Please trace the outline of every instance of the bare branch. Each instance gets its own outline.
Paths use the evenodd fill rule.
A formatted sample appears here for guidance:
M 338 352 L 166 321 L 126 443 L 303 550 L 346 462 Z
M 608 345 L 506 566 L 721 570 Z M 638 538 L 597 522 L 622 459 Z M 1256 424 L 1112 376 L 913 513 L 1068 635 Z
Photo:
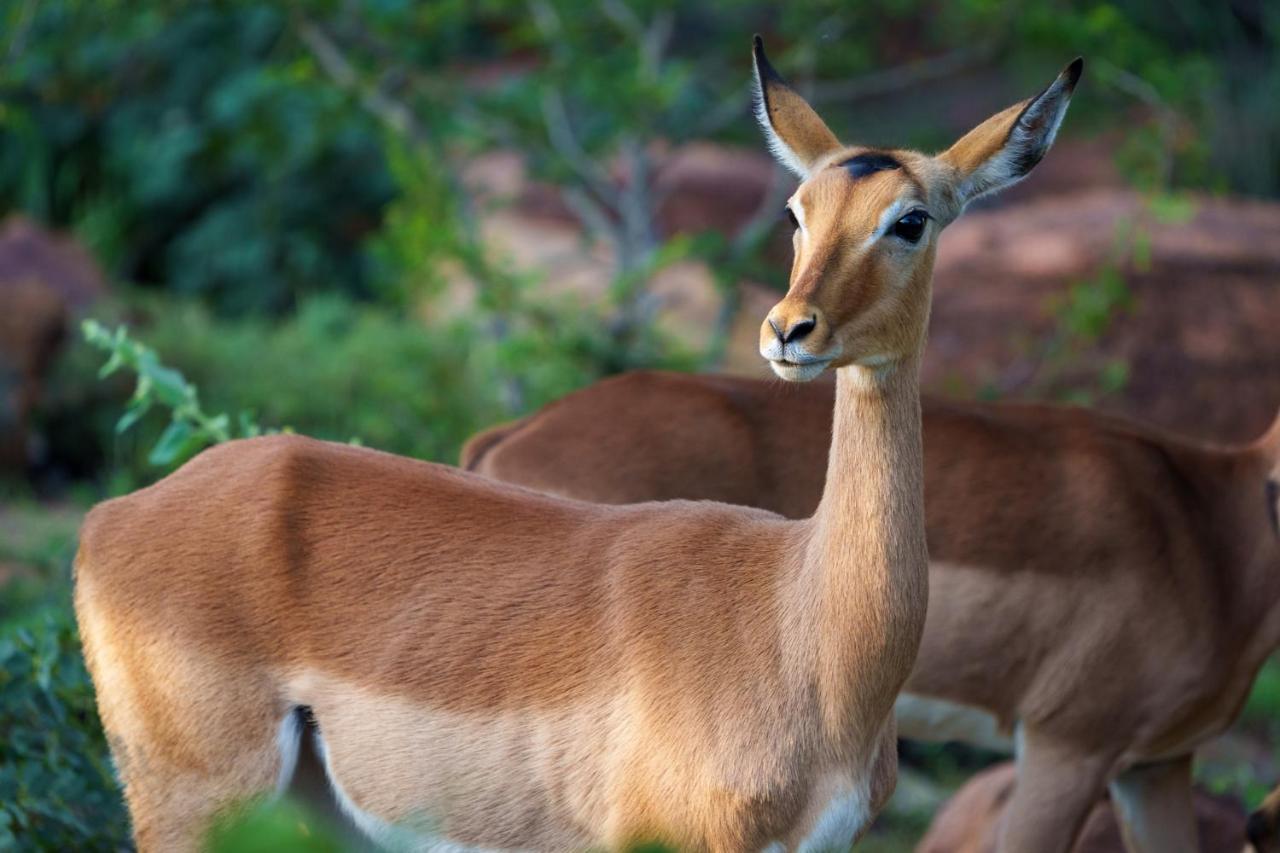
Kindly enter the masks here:
M 622 220 L 625 240 L 624 253 L 620 259 L 620 268 L 625 272 L 646 263 L 657 241 L 654 227 L 655 213 L 649 193 L 650 175 L 651 171 L 648 156 L 643 144 L 630 135 L 621 140 L 620 150 L 627 163 L 628 178 L 620 198 L 618 213 Z
M 764 240 L 777 224 L 781 210 L 795 180 L 788 171 L 775 163 L 768 189 L 751 217 L 740 229 L 731 242 L 730 249 L 732 256 L 740 258 L 755 248 Z
M 1149 81 L 1104 59 L 1095 60 L 1095 67 L 1104 81 L 1150 108 L 1155 114 L 1160 127 L 1161 147 L 1159 153 L 1159 170 L 1160 186 L 1167 188 L 1171 183 L 1179 117 L 1178 113 Z
M 619 200 L 619 193 L 609 176 L 587 153 L 573 132 L 562 96 L 555 88 L 545 87 L 542 94 L 542 111 L 550 142 L 557 155 L 587 186 L 602 202 L 615 208 Z
M 578 187 L 563 187 L 560 192 L 563 200 L 589 233 L 599 240 L 605 241 L 615 246 L 615 252 L 619 251 L 624 239 L 620 229 L 611 221 L 607 212 L 595 201 Z
M 7 62 L 14 63 L 25 51 L 28 35 L 34 19 L 36 0 L 25 0 L 19 10 L 6 53 Z
M 644 39 L 646 28 L 630 6 L 622 0 L 599 0 L 598 6 L 603 14 L 608 18 L 626 35 L 638 41 Z
M 416 142 L 427 140 L 427 133 L 419 124 L 410 108 L 387 95 L 379 89 L 362 81 L 354 66 L 337 45 L 318 25 L 304 18 L 299 20 L 297 27 L 299 36 L 322 68 L 338 86 L 354 93 L 364 108 L 390 128 Z
M 668 9 L 658 13 L 645 32 L 641 41 L 642 49 L 641 53 L 643 66 L 646 70 L 646 74 L 652 79 L 657 77 L 668 44 L 674 27 L 674 17 Z
M 939 56 L 915 61 L 891 68 L 842 81 L 813 83 L 810 99 L 816 102 L 857 100 L 897 92 L 924 83 L 944 78 L 978 66 L 991 59 L 997 53 L 997 42 L 990 42 L 977 47 L 961 48 Z

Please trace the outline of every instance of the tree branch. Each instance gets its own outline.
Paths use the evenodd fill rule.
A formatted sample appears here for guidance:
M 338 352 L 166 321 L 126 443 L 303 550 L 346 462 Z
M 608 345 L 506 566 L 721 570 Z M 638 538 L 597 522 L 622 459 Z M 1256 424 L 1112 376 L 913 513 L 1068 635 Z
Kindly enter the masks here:
M 364 108 L 391 129 L 415 142 L 427 142 L 428 135 L 407 106 L 387 95 L 379 89 L 366 83 L 361 79 L 354 66 L 337 45 L 319 26 L 304 17 L 296 23 L 299 36 L 321 67 L 338 86 L 354 93 Z

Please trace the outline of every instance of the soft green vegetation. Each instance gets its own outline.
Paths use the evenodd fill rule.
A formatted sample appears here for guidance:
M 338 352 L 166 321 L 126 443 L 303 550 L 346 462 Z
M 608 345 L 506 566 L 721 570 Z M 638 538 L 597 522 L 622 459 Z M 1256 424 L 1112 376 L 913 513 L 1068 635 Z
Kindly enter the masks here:
M 253 803 L 226 816 L 215 824 L 210 834 L 207 847 L 210 853 L 340 853 L 344 848 L 336 833 L 326 826 L 323 821 L 298 804 L 287 801 L 266 803 Z
M 80 655 L 79 643 L 69 611 L 65 607 L 50 609 L 41 620 L 26 627 L 0 626 L 0 743 L 0 849 L 47 850 L 113 850 L 127 842 L 127 822 L 94 703 L 92 689 Z

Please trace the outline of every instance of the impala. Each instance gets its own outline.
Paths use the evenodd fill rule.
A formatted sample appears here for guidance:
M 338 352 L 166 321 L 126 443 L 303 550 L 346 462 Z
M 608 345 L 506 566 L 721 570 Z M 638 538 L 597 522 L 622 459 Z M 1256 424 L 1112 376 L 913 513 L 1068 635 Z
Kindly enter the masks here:
M 901 735 L 932 740 L 959 739 L 991 747 L 1017 747 L 1020 780 L 1003 831 L 1002 850 L 1064 851 L 1108 782 L 1136 851 L 1195 850 L 1189 787 L 1192 753 L 1234 720 L 1263 661 L 1280 643 L 1280 544 L 1276 536 L 1280 419 L 1256 442 L 1236 447 L 1206 446 L 1083 409 L 1037 405 L 959 403 L 926 398 L 923 407 L 926 515 L 931 564 L 929 612 L 917 663 L 897 707 Z M 463 452 L 466 468 L 542 490 L 613 504 L 660 498 L 714 499 L 758 506 L 792 517 L 807 517 L 823 492 L 825 459 L 816 448 L 828 434 L 834 391 L 827 382 L 798 387 L 725 377 L 636 372 L 575 393 L 520 422 L 478 435 Z
M 1008 813 L 1016 780 L 1016 770 L 1010 762 L 989 768 L 975 775 L 947 800 L 935 815 L 928 830 L 916 848 L 916 853 L 993 853 L 1001 820 Z M 1265 848 L 1254 849 L 1245 845 L 1245 816 L 1240 807 L 1228 797 L 1216 796 L 1197 790 L 1193 794 L 1194 820 L 1199 832 L 1201 853 L 1271 853 Z M 1104 799 L 1093 805 L 1072 853 L 1125 853 L 1123 827 L 1119 825 L 1114 804 Z
M 1021 178 L 1050 145 L 1081 69 L 1078 60 L 1039 96 L 992 117 L 940 156 L 843 147 L 811 108 L 772 71 L 757 38 L 754 50 L 759 116 L 776 152 L 804 178 L 790 205 L 802 223 L 791 290 L 765 322 L 763 353 L 782 377 L 801 381 L 834 369 L 839 388 L 826 489 L 811 518 L 792 522 L 755 509 L 682 501 L 612 508 L 545 496 L 454 469 L 290 435 L 251 439 L 214 447 L 152 487 L 96 507 L 85 522 L 76 563 L 76 609 L 100 708 L 142 851 L 192 849 L 212 816 L 240 800 L 277 789 L 289 776 L 304 719 L 314 720 L 327 775 L 343 807 L 373 838 L 399 846 L 448 842 L 482 847 L 563 850 L 655 840 L 683 849 L 725 851 L 846 845 L 861 833 L 892 790 L 897 773 L 893 702 L 914 661 L 928 603 L 917 372 L 925 335 L 936 236 L 970 199 Z

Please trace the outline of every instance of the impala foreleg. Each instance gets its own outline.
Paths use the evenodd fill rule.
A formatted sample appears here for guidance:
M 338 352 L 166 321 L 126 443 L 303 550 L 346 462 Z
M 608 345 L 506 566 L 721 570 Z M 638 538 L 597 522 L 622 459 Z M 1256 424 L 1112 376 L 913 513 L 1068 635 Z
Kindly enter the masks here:
M 1092 808 L 1102 794 L 1114 759 L 1111 754 L 1089 754 L 1029 730 L 1023 732 L 1018 745 L 1017 779 L 1014 794 L 1005 810 L 998 836 L 998 850 L 1002 853 L 1069 853 Z
M 1191 783 L 1191 755 L 1177 759 L 1130 768 L 1119 775 L 1110 785 L 1113 805 L 1124 836 L 1126 848 L 1132 853 L 1194 853 L 1199 850 Z

